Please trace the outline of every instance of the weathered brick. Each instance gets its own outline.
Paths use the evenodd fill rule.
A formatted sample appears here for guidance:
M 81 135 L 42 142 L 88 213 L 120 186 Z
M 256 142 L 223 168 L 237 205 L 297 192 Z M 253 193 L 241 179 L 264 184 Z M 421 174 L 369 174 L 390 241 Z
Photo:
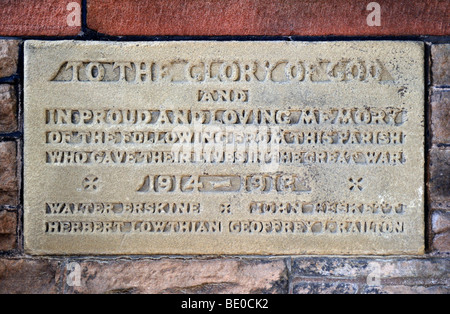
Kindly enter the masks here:
M 0 211 L 0 251 L 8 251 L 12 250 L 16 248 L 16 244 L 17 214 L 16 212 Z
M 450 266 L 450 260 L 445 258 L 436 258 L 432 259 L 418 258 L 357 258 L 325 257 L 302 257 L 293 259 L 291 270 L 291 275 L 294 281 L 302 283 L 296 289 L 300 292 L 307 292 L 309 288 L 333 292 L 352 293 L 358 286 L 358 293 L 391 293 L 395 293 L 396 289 L 404 289 L 404 291 L 414 291 L 415 287 L 435 287 L 448 289 L 450 285 L 450 276 L 447 271 Z M 370 279 L 376 277 L 376 282 Z M 312 284 L 319 283 L 319 285 Z
M 124 0 L 118 5 L 116 0 L 88 0 L 88 27 L 102 33 L 113 35 L 273 35 L 297 35 L 308 36 L 331 35 L 446 35 L 450 34 L 450 3 L 446 0 L 418 0 L 413 2 L 393 0 L 377 0 L 381 7 L 381 26 L 369 26 L 366 19 L 372 10 L 368 11 L 367 6 L 370 1 L 348 0 L 323 1 L 303 0 L 291 1 L 254 0 L 238 1 L 229 0 L 219 1 L 176 0 L 171 1 L 163 0 Z
M 450 144 L 450 90 L 432 89 L 431 94 L 431 119 L 432 141 L 432 145 L 446 144 Z
M 439 44 L 431 46 L 432 66 L 432 81 L 433 85 L 438 86 L 443 85 L 450 86 L 450 44 Z
M 0 40 L 0 78 L 2 78 L 14 75 L 17 71 L 18 60 L 19 44 L 19 40 Z M 1 7 L 0 10 L 1 13 Z
M 429 165 L 430 177 L 428 182 L 429 194 L 430 200 L 432 204 L 440 202 L 449 204 L 450 200 L 450 188 L 449 190 L 450 182 L 450 150 L 443 148 L 434 148 L 430 150 L 430 167 Z M 447 207 L 444 204 L 443 207 Z
M 369 294 L 436 293 L 448 293 L 450 289 L 450 278 L 448 271 L 450 260 L 443 258 L 426 259 L 420 258 L 365 258 L 317 257 L 294 258 L 292 265 L 291 272 L 293 280 L 293 293 L 310 294 L 314 293 L 339 294 L 352 294 L 356 293 Z
M 450 230 L 450 212 L 437 210 L 432 213 L 432 231 L 435 233 L 440 233 L 445 232 Z
M 287 278 L 287 273 L 284 260 L 280 259 L 252 260 L 232 260 L 228 259 L 206 260 L 183 260 L 173 259 L 147 260 L 79 261 L 82 270 L 80 287 L 67 287 L 66 292 L 89 293 L 211 293 L 287 293 L 288 289 Z
M 0 36 L 61 36 L 76 35 L 80 33 L 81 29 L 81 25 L 72 26 L 68 22 L 72 23 L 71 14 L 76 13 L 78 17 L 81 10 L 68 9 L 69 3 L 75 3 L 81 6 L 81 0 L 36 0 L 32 1 L 14 0 L 2 0 L 0 8 Z
M 350 283 L 334 282 L 306 282 L 302 281 L 294 284 L 293 287 L 293 293 L 296 294 L 353 294 L 357 293 L 359 288 L 357 284 Z
M 7 259 L 9 258 L 0 258 L 0 294 L 45 294 L 58 293 L 58 285 L 61 267 L 59 262 L 51 260 L 43 259 L 36 260 L 23 258 Z
M 450 294 L 450 287 L 447 285 L 412 286 L 402 285 L 392 285 L 388 286 L 365 286 L 360 293 L 365 294 Z
M 367 268 L 370 260 L 366 259 L 354 259 L 318 257 L 317 258 L 311 257 L 305 257 L 303 258 L 294 258 L 292 265 L 292 276 L 311 277 L 328 277 L 326 276 L 353 278 L 360 277 L 362 272 L 365 277 L 370 272 Z
M 6 84 L 2 84 L 0 87 L 0 133 L 6 133 L 13 132 L 17 130 L 17 113 L 16 115 L 17 107 L 17 101 L 14 86 Z
M 18 188 L 17 165 L 17 150 L 15 142 L 7 141 L 9 142 L 0 142 L 0 205 L 10 205 L 12 206 L 17 205 L 18 199 Z
M 449 253 L 450 251 L 450 231 L 446 231 L 438 234 L 433 237 L 432 244 L 432 249 L 440 253 Z

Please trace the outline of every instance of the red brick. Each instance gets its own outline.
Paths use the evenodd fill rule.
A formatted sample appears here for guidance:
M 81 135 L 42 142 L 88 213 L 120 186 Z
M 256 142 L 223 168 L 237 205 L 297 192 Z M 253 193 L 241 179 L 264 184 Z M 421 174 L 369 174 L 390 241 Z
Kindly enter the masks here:
M 446 232 L 441 233 L 434 236 L 432 243 L 432 248 L 436 251 L 437 251 L 441 253 L 450 253 L 450 231 L 446 231 Z
M 19 40 L 0 40 L 0 78 L 6 77 L 14 75 L 17 71 L 18 60 L 19 44 Z M 2 22 L 0 20 L 0 25 Z M 1 7 L 0 10 L 1 12 Z
M 2 0 L 0 7 L 0 36 L 60 36 L 75 35 L 79 34 L 81 30 L 81 26 L 69 26 L 67 20 L 68 15 L 73 11 L 67 9 L 68 4 L 72 2 L 81 4 L 81 0 L 35 0 L 31 1 L 15 0 Z
M 270 35 L 298 35 L 303 36 L 336 35 L 348 36 L 357 35 L 450 35 L 450 4 L 448 0 L 420 0 L 414 1 L 402 0 L 376 0 L 381 6 L 381 26 L 367 26 L 367 16 L 371 13 L 366 7 L 370 1 L 350 0 L 319 1 L 315 0 L 247 0 L 237 1 L 233 0 L 211 1 L 185 0 L 124 0 L 119 3 L 114 0 L 88 0 L 88 27 L 102 33 L 112 35 Z
M 58 293 L 57 282 L 59 282 L 60 266 L 60 262 L 44 259 L 37 260 L 25 259 L 14 259 L 0 258 L 0 294 L 43 294 Z
M 8 251 L 12 250 L 16 248 L 16 237 L 17 231 L 16 233 L 17 223 L 17 212 L 0 211 L 0 251 Z
M 0 142 L 0 205 L 9 205 L 13 206 L 17 205 L 18 201 L 18 188 L 17 165 L 17 150 L 15 142 Z
M 201 294 L 208 293 L 288 293 L 286 264 L 283 259 L 249 260 L 220 259 L 214 260 L 193 260 L 167 259 L 157 260 L 146 259 L 138 260 L 88 261 L 79 261 L 81 271 L 80 286 L 64 287 L 68 293 L 164 293 L 170 294 L 189 293 Z M 67 282 L 67 269 L 63 281 Z
M 432 89 L 431 102 L 431 118 L 432 140 L 432 145 L 445 144 L 450 144 L 450 90 Z
M 3 84 L 0 87 L 0 133 L 6 133 L 13 132 L 17 130 L 17 121 L 16 117 L 17 103 L 14 87 L 15 86 Z
M 431 46 L 432 66 L 432 79 L 433 85 L 438 86 L 447 85 L 445 86 L 450 86 L 450 44 L 439 44 Z M 450 16 L 447 18 L 450 19 Z

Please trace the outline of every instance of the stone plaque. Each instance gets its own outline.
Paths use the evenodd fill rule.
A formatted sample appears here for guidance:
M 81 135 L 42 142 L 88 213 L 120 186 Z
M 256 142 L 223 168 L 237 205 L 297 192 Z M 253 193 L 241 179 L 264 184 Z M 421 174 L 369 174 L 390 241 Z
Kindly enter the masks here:
M 130 42 L 26 41 L 25 46 L 24 145 L 24 220 L 26 253 L 35 254 L 416 254 L 424 251 L 424 48 L 421 43 L 392 41 L 306 42 L 216 42 L 212 41 Z

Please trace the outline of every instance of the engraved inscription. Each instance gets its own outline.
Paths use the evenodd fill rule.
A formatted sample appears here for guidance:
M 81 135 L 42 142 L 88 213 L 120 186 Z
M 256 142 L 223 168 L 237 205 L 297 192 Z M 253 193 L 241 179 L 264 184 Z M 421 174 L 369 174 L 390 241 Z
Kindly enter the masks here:
M 232 60 L 218 60 L 214 61 L 204 60 L 195 61 L 191 60 L 170 60 L 165 62 L 139 61 L 97 61 L 93 60 L 88 62 L 78 61 L 69 61 L 62 63 L 51 81 L 93 82 L 153 83 L 161 81 L 166 82 L 188 83 L 211 82 L 275 82 L 279 83 L 290 82 L 301 82 L 305 81 L 318 82 L 376 81 L 380 82 L 395 80 L 380 59 L 371 59 L 361 60 L 346 58 L 339 60 L 329 60 L 321 59 L 312 61 L 296 60 L 250 60 L 243 62 Z
M 32 254 L 271 254 L 416 254 L 423 252 L 423 124 L 423 47 L 415 42 L 356 41 L 338 42 L 209 42 L 117 42 L 27 41 L 25 45 L 24 214 L 26 251 Z
M 308 105 L 300 102 L 292 102 L 290 106 L 298 108 L 285 110 L 269 109 L 226 109 L 216 108 L 208 110 L 204 109 L 198 110 L 152 110 L 146 109 L 134 110 L 117 108 L 113 109 L 67 109 L 61 108 L 49 109 L 45 111 L 46 125 L 98 126 L 111 126 L 118 125 L 129 126 L 196 125 L 200 124 L 227 125 L 280 125 L 284 126 L 293 125 L 354 125 L 385 125 L 398 126 L 403 124 L 407 118 L 407 109 L 399 107 L 371 108 L 337 108 L 325 109 L 308 107 Z

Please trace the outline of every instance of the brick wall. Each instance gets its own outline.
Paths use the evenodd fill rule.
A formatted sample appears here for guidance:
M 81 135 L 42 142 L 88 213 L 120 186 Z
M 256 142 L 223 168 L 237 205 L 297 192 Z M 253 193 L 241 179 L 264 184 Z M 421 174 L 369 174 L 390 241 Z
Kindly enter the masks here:
M 399 1 L 395 0 L 379 0 L 381 11 L 381 26 L 368 26 L 366 20 L 369 12 L 366 7 L 370 1 L 345 0 L 325 1 L 295 0 L 273 1 L 266 0 L 216 1 L 181 0 L 167 1 L 163 0 L 121 1 L 105 0 L 70 1 L 66 0 L 0 0 L 0 293 L 449 293 L 450 214 L 450 130 L 449 119 L 450 97 L 450 3 L 446 0 Z M 291 40 L 363 39 L 418 40 L 426 42 L 427 96 L 426 106 L 427 190 L 426 219 L 426 254 L 422 256 L 359 257 L 309 256 L 258 257 L 246 256 L 195 256 L 47 257 L 29 257 L 23 251 L 22 139 L 23 40 L 46 38 L 54 39 L 103 40 L 128 39 L 141 40 L 210 38 L 208 36 L 247 40 L 273 38 Z M 72 287 L 67 284 L 71 265 L 75 260 L 81 267 L 81 286 Z M 379 285 L 370 285 L 367 280 L 374 274 L 381 274 Z

